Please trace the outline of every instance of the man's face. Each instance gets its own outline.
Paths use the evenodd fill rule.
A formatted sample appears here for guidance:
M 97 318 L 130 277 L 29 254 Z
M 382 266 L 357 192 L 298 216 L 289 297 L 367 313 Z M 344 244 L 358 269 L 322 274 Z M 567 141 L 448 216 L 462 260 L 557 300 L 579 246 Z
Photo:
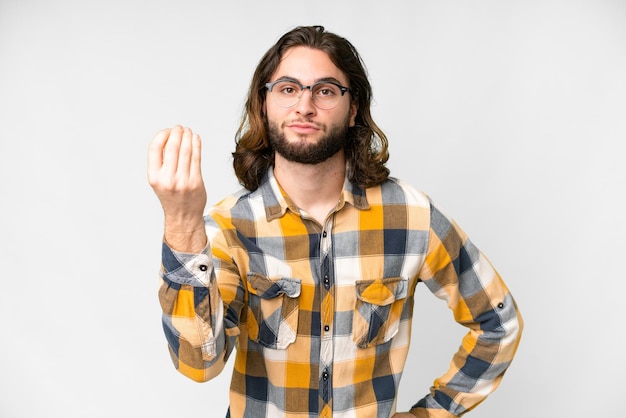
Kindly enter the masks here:
M 278 106 L 272 99 L 272 93 L 268 92 L 264 107 L 267 118 L 269 139 L 276 152 L 288 160 L 305 164 L 317 164 L 333 156 L 345 146 L 348 128 L 354 126 L 357 108 L 352 102 L 351 93 L 344 93 L 336 107 L 326 110 L 318 108 L 313 102 L 310 91 L 306 88 L 297 104 L 287 108 Z M 271 82 L 282 78 L 294 79 L 304 86 L 311 85 L 320 80 L 334 80 L 343 86 L 348 86 L 348 79 L 332 62 L 326 53 L 320 50 L 300 46 L 287 49 L 276 71 L 272 76 Z

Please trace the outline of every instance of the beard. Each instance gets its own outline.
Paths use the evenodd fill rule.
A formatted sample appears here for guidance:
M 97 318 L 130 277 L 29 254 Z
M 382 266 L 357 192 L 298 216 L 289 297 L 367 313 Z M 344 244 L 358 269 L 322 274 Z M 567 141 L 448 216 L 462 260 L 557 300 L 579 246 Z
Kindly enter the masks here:
M 284 132 L 279 128 L 277 124 L 270 121 L 268 123 L 268 129 L 269 141 L 274 150 L 288 161 L 304 164 L 318 164 L 330 158 L 346 147 L 348 140 L 349 116 L 343 124 L 331 126 L 330 130 L 326 132 L 317 142 L 313 143 L 305 142 L 305 137 L 300 141 L 291 142 L 287 140 Z

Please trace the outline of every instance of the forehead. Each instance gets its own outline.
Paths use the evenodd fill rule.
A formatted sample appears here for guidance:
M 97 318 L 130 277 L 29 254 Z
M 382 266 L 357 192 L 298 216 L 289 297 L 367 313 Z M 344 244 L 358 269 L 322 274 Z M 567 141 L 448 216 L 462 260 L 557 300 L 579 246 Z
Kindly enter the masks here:
M 285 51 L 278 67 L 272 76 L 272 80 L 288 76 L 296 79 L 305 84 L 312 83 L 323 78 L 334 78 L 338 80 L 343 84 L 347 84 L 347 78 L 343 72 L 333 63 L 327 53 L 321 50 L 303 46 L 291 47 Z

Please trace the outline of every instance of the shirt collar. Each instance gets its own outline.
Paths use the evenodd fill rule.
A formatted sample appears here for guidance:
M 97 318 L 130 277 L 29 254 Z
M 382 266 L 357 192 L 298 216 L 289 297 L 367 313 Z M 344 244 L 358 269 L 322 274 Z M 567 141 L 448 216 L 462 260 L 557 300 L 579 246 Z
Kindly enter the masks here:
M 295 213 L 299 213 L 298 209 L 289 198 L 279 185 L 274 175 L 273 167 L 269 167 L 259 188 L 263 201 L 268 222 L 281 217 L 289 210 Z M 354 184 L 346 177 L 340 199 L 334 211 L 340 211 L 345 204 L 349 204 L 357 209 L 362 210 L 369 209 L 365 190 L 358 187 Z

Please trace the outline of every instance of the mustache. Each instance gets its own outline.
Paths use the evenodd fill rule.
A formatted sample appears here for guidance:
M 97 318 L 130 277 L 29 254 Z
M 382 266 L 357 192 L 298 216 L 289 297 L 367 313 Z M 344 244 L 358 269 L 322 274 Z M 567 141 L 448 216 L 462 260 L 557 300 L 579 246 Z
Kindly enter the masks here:
M 285 121 L 281 124 L 281 128 L 294 124 L 311 124 L 315 126 L 318 130 L 319 129 L 323 131 L 326 131 L 326 125 L 322 123 L 306 118 L 296 118 L 289 120 Z

